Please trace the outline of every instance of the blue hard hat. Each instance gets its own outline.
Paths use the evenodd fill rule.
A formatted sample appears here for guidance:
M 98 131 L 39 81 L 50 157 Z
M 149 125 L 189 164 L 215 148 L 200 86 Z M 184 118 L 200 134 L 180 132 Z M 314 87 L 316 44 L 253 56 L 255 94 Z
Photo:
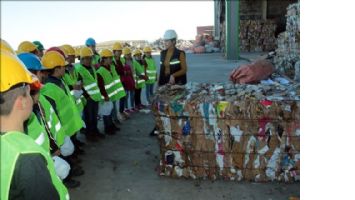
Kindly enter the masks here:
M 29 53 L 22 53 L 18 55 L 19 59 L 23 62 L 28 70 L 33 70 L 38 71 L 47 69 L 42 65 L 42 64 L 39 58 L 35 54 Z
M 92 38 L 91 37 L 87 39 L 85 43 L 86 46 L 95 46 L 96 45 L 96 41 Z

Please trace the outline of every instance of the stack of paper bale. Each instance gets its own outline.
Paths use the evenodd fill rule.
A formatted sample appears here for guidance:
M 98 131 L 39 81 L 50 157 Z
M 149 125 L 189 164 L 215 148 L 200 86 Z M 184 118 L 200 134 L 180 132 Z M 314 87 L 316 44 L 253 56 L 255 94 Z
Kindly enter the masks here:
M 240 42 L 240 50 L 243 51 L 251 52 L 258 51 L 269 51 L 275 49 L 276 45 L 276 40 L 275 36 L 276 24 L 273 20 L 240 20 L 240 32 L 239 36 Z
M 286 17 L 287 18 L 286 27 L 286 32 L 280 33 L 277 39 L 277 44 L 276 55 L 274 58 L 274 64 L 279 72 L 293 79 L 297 80 L 299 76 L 300 47 L 300 3 L 296 3 L 289 6 L 288 5 Z
M 300 170 L 300 135 L 299 112 L 300 107 L 299 98 L 299 84 L 289 82 L 285 79 L 277 77 L 256 85 L 236 85 L 229 83 L 205 84 L 189 83 L 185 86 L 163 86 L 158 90 L 153 104 L 153 108 L 159 133 L 160 153 L 160 174 L 166 176 L 199 179 L 217 179 L 258 181 L 282 181 L 286 182 L 299 180 Z

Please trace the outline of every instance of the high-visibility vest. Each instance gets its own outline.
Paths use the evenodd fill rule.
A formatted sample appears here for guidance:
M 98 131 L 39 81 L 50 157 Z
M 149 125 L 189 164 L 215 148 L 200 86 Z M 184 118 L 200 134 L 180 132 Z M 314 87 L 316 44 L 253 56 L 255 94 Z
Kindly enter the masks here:
M 38 119 L 35 113 L 32 112 L 28 120 L 27 126 L 28 134 L 35 142 L 37 144 L 43 148 L 46 152 L 46 153 L 51 154 L 49 153 L 50 151 L 49 138 L 46 131 L 43 123 L 42 120 L 38 120 Z
M 66 135 L 58 116 L 57 115 L 54 110 L 52 106 L 44 96 L 45 95 L 41 94 L 39 96 L 39 103 L 44 110 L 43 109 L 45 119 L 52 135 L 52 136 L 56 143 L 59 147 L 63 145 L 64 143 L 64 139 Z
M 97 81 L 96 72 L 94 68 L 92 67 L 94 74 L 94 76 L 92 76 L 88 70 L 83 66 L 80 64 L 76 65 L 75 64 L 75 69 L 79 74 L 82 78 L 83 82 L 83 86 L 87 93 L 90 95 L 91 99 L 97 102 L 99 102 L 103 100 L 104 99 L 100 92 L 99 87 L 98 89 Z
M 7 200 L 9 195 L 13 174 L 15 170 L 16 162 L 20 155 L 30 154 L 37 153 L 42 155 L 45 159 L 47 164 L 47 168 L 49 172 L 52 182 L 57 191 L 59 195 L 61 200 L 69 200 L 69 195 L 67 189 L 62 182 L 55 172 L 54 164 L 52 159 L 44 149 L 36 144 L 31 137 L 23 133 L 19 132 L 12 131 L 0 136 L 1 157 L 1 177 L 0 175 L 1 183 L 1 192 L 0 199 Z M 26 184 L 31 184 L 30 182 Z
M 66 72 L 62 78 L 63 81 L 69 86 L 73 86 L 77 83 L 78 79 L 78 72 L 74 69 L 70 72 Z M 74 90 L 71 90 L 70 92 L 74 99 L 76 104 L 79 111 L 79 112 L 83 111 L 84 107 L 86 104 L 86 100 L 84 96 L 82 95 L 78 98 L 77 99 L 74 95 Z
M 146 56 L 145 60 L 147 64 L 147 68 L 146 70 L 148 78 L 148 81 L 147 79 L 146 84 L 154 84 L 157 80 L 157 68 L 154 60 L 151 56 L 151 58 L 147 58 Z
M 132 61 L 135 72 L 134 76 L 135 82 L 136 83 L 135 86 L 137 89 L 140 89 L 144 87 L 145 85 L 145 80 L 140 78 L 139 79 L 139 75 L 143 75 L 143 76 L 145 75 L 143 66 L 135 60 L 133 58 L 133 61 Z
M 115 66 L 112 64 L 110 67 L 110 71 L 108 70 L 103 66 L 100 67 L 97 72 L 99 74 L 103 77 L 106 92 L 111 101 L 115 101 L 120 99 L 126 95 L 125 91 L 121 82 L 120 77 L 117 73 L 115 69 Z
M 49 98 L 50 98 L 55 101 L 58 115 L 59 119 L 60 120 L 65 132 L 67 136 L 71 136 L 73 135 L 80 130 L 83 126 L 83 122 L 81 118 L 81 116 L 71 95 L 69 89 L 66 84 L 62 83 L 64 86 L 64 90 L 55 84 L 53 83 L 47 83 L 43 86 L 41 90 L 40 90 L 42 94 Z
M 92 63 L 91 61 L 92 66 L 94 66 L 98 65 L 100 60 L 100 56 L 98 54 L 94 54 L 92 57 Z

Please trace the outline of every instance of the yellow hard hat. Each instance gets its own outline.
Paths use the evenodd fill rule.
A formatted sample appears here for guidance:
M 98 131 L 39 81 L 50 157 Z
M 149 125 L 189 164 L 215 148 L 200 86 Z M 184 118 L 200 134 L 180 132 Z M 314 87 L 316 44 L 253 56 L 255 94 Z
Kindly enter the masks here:
M 108 49 L 104 49 L 100 51 L 100 57 L 112 57 L 113 55 L 112 51 Z
M 87 47 L 82 47 L 80 51 L 80 56 L 81 58 L 85 57 L 89 57 L 93 56 L 93 52 L 92 52 L 91 48 Z
M 75 48 L 75 57 L 80 57 L 80 52 L 81 48 L 80 47 L 76 47 L 78 48 Z
M 114 50 L 122 50 L 123 48 L 121 43 L 120 42 L 116 42 L 115 44 L 114 42 L 113 49 Z
M 139 49 L 135 49 L 133 52 L 133 56 L 140 54 L 142 54 L 140 50 Z
M 144 47 L 143 51 L 144 53 L 148 52 L 152 52 L 152 50 L 150 46 L 145 46 L 147 47 Z
M 5 40 L 1 39 L 1 51 L 5 51 L 11 54 L 16 55 L 16 52 L 14 50 Z
M 74 48 L 70 45 L 66 44 L 59 47 L 62 51 L 64 51 L 67 56 L 72 55 L 76 56 L 75 55 L 75 51 Z
M 131 49 L 128 47 L 124 47 L 122 51 L 122 52 L 124 55 L 131 54 Z
M 29 41 L 23 41 L 23 43 L 22 41 L 18 47 L 18 52 L 21 53 L 29 53 L 35 51 L 37 49 L 36 45 Z
M 66 63 L 65 59 L 59 52 L 55 51 L 49 51 L 45 53 L 42 58 L 42 62 L 43 66 L 47 68 L 48 69 L 52 69 L 59 66 L 63 66 L 67 65 L 67 61 Z
M 30 84 L 34 82 L 32 78 L 31 74 L 26 68 L 22 61 L 21 61 L 16 57 L 17 56 L 5 51 L 1 51 L 0 54 L 1 55 L 0 74 L 1 79 L 0 80 L 0 92 L 4 92 L 8 91 L 11 87 L 20 83 L 26 83 Z

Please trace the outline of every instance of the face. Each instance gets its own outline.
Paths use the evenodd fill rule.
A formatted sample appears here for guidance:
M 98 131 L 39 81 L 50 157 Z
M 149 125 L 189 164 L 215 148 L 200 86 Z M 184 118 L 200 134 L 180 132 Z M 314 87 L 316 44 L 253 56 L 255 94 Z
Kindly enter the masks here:
M 151 57 L 151 52 L 145 52 L 145 54 L 147 57 Z
M 127 54 L 123 56 L 126 58 L 124 59 L 131 59 L 131 54 Z
M 87 47 L 92 48 L 90 49 L 94 52 L 96 52 L 96 46 L 94 45 L 90 46 Z
M 137 60 L 140 60 L 141 58 L 141 54 L 138 54 L 133 57 Z
M 170 40 L 164 40 L 164 44 L 166 49 L 167 49 L 173 46 L 173 42 Z
M 57 67 L 56 69 L 59 77 L 63 77 L 65 73 L 65 66 L 59 66 L 61 67 Z
M 67 62 L 70 64 L 75 63 L 75 56 L 73 55 L 69 55 L 67 58 Z
M 106 57 L 104 60 L 104 65 L 108 66 L 112 64 L 112 57 Z
M 81 63 L 86 66 L 90 66 L 91 64 L 91 62 L 92 58 L 90 57 L 84 57 L 82 58 L 81 59 Z
M 116 50 L 113 52 L 115 57 L 117 58 L 121 56 L 122 54 L 122 50 Z
M 47 70 L 43 70 L 38 72 L 36 73 L 38 74 L 36 74 L 39 79 L 41 83 L 44 83 L 47 78 L 48 78 L 49 72 Z
M 44 50 L 38 50 L 37 52 L 39 53 L 35 54 L 40 58 L 42 58 L 44 54 Z

